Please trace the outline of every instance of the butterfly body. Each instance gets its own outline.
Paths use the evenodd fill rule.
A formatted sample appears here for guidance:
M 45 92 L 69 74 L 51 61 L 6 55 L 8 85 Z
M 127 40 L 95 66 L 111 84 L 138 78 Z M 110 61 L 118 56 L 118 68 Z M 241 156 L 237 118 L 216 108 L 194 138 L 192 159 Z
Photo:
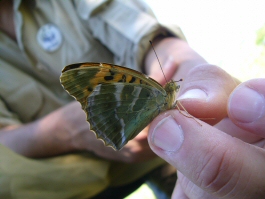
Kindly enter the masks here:
M 175 103 L 176 93 L 179 87 L 174 81 L 168 82 L 164 88 L 157 82 L 151 78 L 139 72 L 120 66 L 104 63 L 81 63 L 67 66 L 63 69 L 61 77 L 61 83 L 66 91 L 80 102 L 87 116 L 87 120 L 90 124 L 90 129 L 94 131 L 98 138 L 102 139 L 107 146 L 111 146 L 117 150 L 121 149 L 130 139 L 132 139 L 142 130 L 160 113 L 175 107 Z

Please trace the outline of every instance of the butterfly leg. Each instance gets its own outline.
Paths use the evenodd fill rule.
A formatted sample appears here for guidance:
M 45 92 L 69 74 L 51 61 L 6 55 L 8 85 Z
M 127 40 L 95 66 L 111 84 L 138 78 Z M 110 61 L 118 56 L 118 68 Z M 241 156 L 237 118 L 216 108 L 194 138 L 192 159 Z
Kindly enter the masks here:
M 188 118 L 191 118 L 194 119 L 201 127 L 202 125 L 198 120 L 197 118 L 188 113 L 188 112 L 185 108 L 180 102 L 181 101 L 176 101 L 175 107 L 177 108 L 182 115 Z M 179 109 L 181 108 L 184 110 Z

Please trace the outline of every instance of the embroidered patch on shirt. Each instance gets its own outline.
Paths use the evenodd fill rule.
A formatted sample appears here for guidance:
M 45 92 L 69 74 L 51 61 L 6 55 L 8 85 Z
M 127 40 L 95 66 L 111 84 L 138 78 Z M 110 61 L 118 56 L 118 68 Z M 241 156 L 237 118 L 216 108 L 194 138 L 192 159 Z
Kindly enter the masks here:
M 53 52 L 57 50 L 58 50 L 62 43 L 62 39 L 63 40 L 61 32 L 58 27 L 53 24 L 44 24 L 38 31 L 37 36 L 37 40 L 39 44 L 45 51 L 49 52 Z

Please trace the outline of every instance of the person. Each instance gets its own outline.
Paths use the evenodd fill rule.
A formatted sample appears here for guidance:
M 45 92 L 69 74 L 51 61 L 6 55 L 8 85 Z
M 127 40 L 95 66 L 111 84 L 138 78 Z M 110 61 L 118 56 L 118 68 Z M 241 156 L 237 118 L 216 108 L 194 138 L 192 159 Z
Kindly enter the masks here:
M 187 117 L 182 113 L 176 110 L 172 110 L 165 113 L 156 118 L 151 124 L 148 137 L 150 146 L 155 153 L 174 166 L 177 170 L 178 179 L 173 193 L 172 198 L 202 198 L 207 199 L 222 198 L 226 199 L 233 198 L 265 198 L 265 183 L 264 178 L 265 152 L 264 148 L 265 138 L 265 78 L 254 79 L 241 83 L 233 90 L 233 81 L 224 73 L 220 73 L 209 66 L 205 65 L 196 67 L 187 75 L 188 84 L 182 85 L 183 90 L 180 91 L 178 99 L 189 112 L 193 112 L 199 117 L 204 116 L 205 112 L 210 118 L 215 118 L 219 121 L 216 125 L 212 126 L 199 120 L 200 126 L 192 119 Z M 208 67 L 210 70 L 202 70 L 203 67 Z
M 122 198 L 138 185 L 145 176 L 155 169 L 165 165 L 165 161 L 157 157 L 149 147 L 147 139 L 147 128 L 125 146 L 120 152 L 105 146 L 91 131 L 79 104 L 64 91 L 59 81 L 62 68 L 66 65 L 78 62 L 107 62 L 125 66 L 144 72 L 153 77 L 163 85 L 165 81 L 157 60 L 148 42 L 152 40 L 167 77 L 176 79 L 183 78 L 193 66 L 206 63 L 204 59 L 189 46 L 178 27 L 171 27 L 159 24 L 146 4 L 139 0 L 133 1 L 106 0 L 102 1 L 41 1 L 1 0 L 0 5 L 0 141 L 0 198 Z

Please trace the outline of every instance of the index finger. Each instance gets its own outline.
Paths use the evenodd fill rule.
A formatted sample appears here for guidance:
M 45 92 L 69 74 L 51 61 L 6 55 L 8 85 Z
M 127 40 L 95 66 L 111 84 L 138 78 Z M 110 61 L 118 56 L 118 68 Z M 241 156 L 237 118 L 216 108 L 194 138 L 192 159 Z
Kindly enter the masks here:
M 184 79 L 183 83 L 181 85 L 179 95 L 177 99 L 184 106 L 188 113 L 200 119 L 207 118 L 206 121 L 207 123 L 214 124 L 218 122 L 222 119 L 227 116 L 227 101 L 230 94 L 233 90 L 240 82 L 234 78 L 222 69 L 214 65 L 207 64 L 203 64 L 195 67 L 191 69 Z

